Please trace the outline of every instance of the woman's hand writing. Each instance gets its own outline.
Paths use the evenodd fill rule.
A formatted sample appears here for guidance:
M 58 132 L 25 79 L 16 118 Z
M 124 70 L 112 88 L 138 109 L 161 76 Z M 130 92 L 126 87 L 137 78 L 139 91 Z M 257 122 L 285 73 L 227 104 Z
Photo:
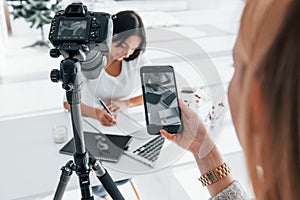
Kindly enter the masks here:
M 106 126 L 111 126 L 116 124 L 116 122 L 115 118 L 108 113 L 105 109 L 96 109 L 96 116 L 98 120 L 99 122 L 100 120 L 100 123 Z

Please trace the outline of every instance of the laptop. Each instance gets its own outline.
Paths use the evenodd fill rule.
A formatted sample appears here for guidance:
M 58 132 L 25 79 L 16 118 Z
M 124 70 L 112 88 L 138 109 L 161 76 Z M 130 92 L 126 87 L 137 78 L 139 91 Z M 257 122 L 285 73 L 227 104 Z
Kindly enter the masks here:
M 133 137 L 129 144 L 127 149 L 123 152 L 130 157 L 139 161 L 151 167 L 155 167 L 156 164 L 158 160 L 161 150 L 163 147 L 165 140 L 161 135 L 148 135 L 146 127 L 141 129 L 129 135 Z

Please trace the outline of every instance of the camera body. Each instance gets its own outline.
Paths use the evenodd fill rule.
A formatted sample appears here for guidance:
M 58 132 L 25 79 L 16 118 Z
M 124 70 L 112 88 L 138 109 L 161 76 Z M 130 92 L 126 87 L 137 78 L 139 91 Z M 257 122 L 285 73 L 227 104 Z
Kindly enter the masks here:
M 110 48 L 111 44 L 112 26 L 111 17 L 109 14 L 101 12 L 92 12 L 88 11 L 86 6 L 81 3 L 72 3 L 64 10 L 58 11 L 52 20 L 49 35 L 49 39 L 56 49 L 58 49 L 61 53 L 63 52 L 76 51 L 80 50 L 86 53 L 92 50 L 97 47 L 100 52 L 104 55 L 109 53 Z

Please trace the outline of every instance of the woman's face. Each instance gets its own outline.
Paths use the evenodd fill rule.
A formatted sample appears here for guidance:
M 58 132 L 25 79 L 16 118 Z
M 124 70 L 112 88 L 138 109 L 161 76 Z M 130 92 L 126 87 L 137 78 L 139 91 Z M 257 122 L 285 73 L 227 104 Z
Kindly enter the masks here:
M 141 38 L 139 36 L 133 35 L 128 38 L 123 42 L 119 45 L 119 41 L 113 42 L 112 45 L 110 56 L 112 60 L 116 60 L 121 61 L 125 58 L 127 58 L 134 53 L 134 52 L 139 46 L 141 42 Z
M 246 66 L 243 58 L 245 58 L 245 53 L 241 47 L 238 39 L 233 50 L 234 67 L 235 69 L 234 74 L 229 85 L 228 92 L 228 99 L 230 107 L 232 119 L 233 123 L 239 139 L 242 146 L 244 145 L 243 138 L 239 130 L 238 126 L 240 123 L 241 118 L 239 115 L 241 108 L 242 103 L 241 101 L 241 97 L 244 90 L 243 89 L 243 81 L 245 76 Z

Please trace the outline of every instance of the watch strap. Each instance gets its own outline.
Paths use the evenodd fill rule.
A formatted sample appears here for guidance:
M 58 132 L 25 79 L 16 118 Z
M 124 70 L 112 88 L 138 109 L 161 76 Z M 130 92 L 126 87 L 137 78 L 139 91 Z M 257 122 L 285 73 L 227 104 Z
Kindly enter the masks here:
M 199 180 L 202 184 L 203 187 L 205 187 L 219 181 L 221 179 L 225 177 L 231 173 L 231 170 L 225 161 L 224 163 L 212 170 L 211 170 L 207 173 L 201 176 L 200 176 Z

